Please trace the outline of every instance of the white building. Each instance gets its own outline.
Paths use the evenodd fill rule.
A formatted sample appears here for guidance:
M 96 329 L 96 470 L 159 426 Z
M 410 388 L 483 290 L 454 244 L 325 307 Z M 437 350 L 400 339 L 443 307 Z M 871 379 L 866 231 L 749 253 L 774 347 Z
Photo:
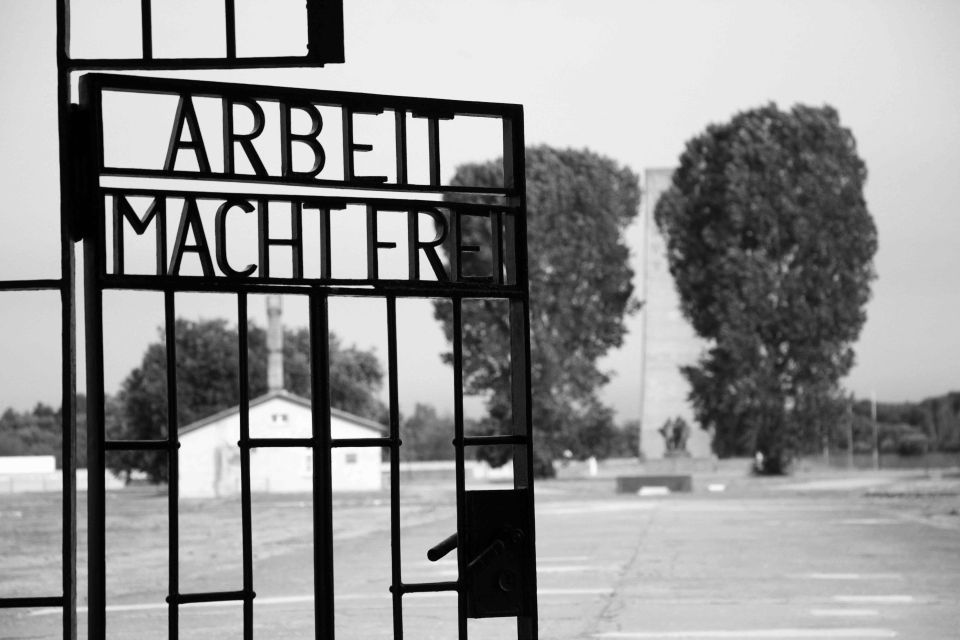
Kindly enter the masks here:
M 212 497 L 239 494 L 241 485 L 240 460 L 240 407 L 232 407 L 179 429 L 179 491 L 181 497 Z M 268 393 L 249 402 L 248 421 L 250 438 L 309 438 L 312 434 L 312 412 L 309 400 L 283 390 L 283 368 L 282 357 L 283 335 L 279 297 L 270 296 L 267 300 L 268 314 Z M 307 447 L 270 447 L 250 448 L 250 476 L 252 492 L 280 493 L 311 492 L 313 485 L 313 450 Z M 338 447 L 331 450 L 332 491 L 375 491 L 381 488 L 381 447 Z M 388 429 L 375 422 L 333 408 L 330 417 L 331 439 L 352 438 L 382 438 Z
M 212 497 L 239 494 L 240 488 L 239 407 L 233 407 L 182 428 L 179 433 L 179 489 L 181 497 Z M 250 458 L 251 491 L 273 493 L 310 492 L 312 488 L 313 466 L 312 450 L 305 447 L 263 447 L 251 449 Z M 249 402 L 249 432 L 251 438 L 305 438 L 311 436 L 312 420 L 310 401 L 285 391 L 272 391 Z M 381 488 L 381 447 L 341 448 L 331 450 L 332 487 L 333 491 L 375 491 Z M 330 419 L 331 438 L 384 438 L 384 428 L 375 422 L 332 408 Z

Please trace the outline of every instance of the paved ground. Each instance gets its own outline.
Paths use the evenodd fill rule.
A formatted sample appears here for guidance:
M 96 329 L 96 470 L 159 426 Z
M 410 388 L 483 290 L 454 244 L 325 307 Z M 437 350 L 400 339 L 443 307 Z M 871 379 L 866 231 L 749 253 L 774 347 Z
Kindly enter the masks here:
M 958 640 L 960 634 L 960 485 L 957 481 L 934 482 L 897 475 L 796 478 L 770 483 L 738 481 L 724 493 L 697 492 L 686 496 L 646 497 L 612 495 L 612 483 L 544 482 L 538 489 L 538 534 L 540 637 L 546 640 L 601 638 L 692 639 L 901 638 L 915 640 Z M 341 531 L 336 548 L 338 639 L 390 638 L 389 557 L 386 505 L 343 506 L 340 516 L 366 524 L 360 532 Z M 311 637 L 310 606 L 311 560 L 307 546 L 257 561 L 257 638 Z M 452 530 L 449 509 L 440 508 L 411 522 L 403 532 L 404 581 L 455 579 L 453 558 L 432 565 L 424 559 L 425 550 Z M 405 636 L 413 640 L 455 639 L 455 599 L 447 595 L 406 596 Z M 164 607 L 141 594 L 110 612 L 111 638 L 166 638 Z M 240 638 L 238 607 L 183 607 L 182 638 Z M 0 618 L 0 638 L 55 638 L 56 617 L 40 610 Z M 515 637 L 512 621 L 471 622 L 471 637 L 484 640 Z M 232 577 L 207 574 L 204 585 L 234 588 L 217 582 Z

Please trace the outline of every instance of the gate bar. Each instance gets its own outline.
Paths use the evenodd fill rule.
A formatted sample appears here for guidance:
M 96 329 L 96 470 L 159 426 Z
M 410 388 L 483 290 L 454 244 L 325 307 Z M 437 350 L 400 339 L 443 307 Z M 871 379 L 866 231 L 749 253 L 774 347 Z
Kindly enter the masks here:
M 400 503 L 399 461 L 400 445 L 398 371 L 397 342 L 396 296 L 388 296 L 386 300 L 387 312 L 388 366 L 389 402 L 390 477 L 390 529 L 391 551 L 391 586 L 394 640 L 403 640 L 401 553 L 400 524 Z
M 251 596 L 243 599 L 243 640 L 253 640 L 253 582 L 252 535 L 250 448 L 240 445 L 241 502 L 243 592 Z M 239 426 L 240 444 L 249 440 L 249 390 L 248 367 L 248 299 L 246 293 L 240 292 L 237 297 L 239 401 Z M 228 16 L 233 2 L 227 1 Z
M 141 26 L 142 48 L 142 57 L 146 60 L 153 59 L 152 34 L 152 11 L 151 0 L 141 0 Z
M 466 532 L 465 479 L 463 407 L 462 299 L 458 296 L 451 299 L 453 315 L 452 321 L 453 337 L 454 409 L 454 432 L 457 532 Z M 464 581 L 467 571 L 467 556 L 459 549 L 457 554 L 458 574 L 458 640 L 468 640 L 467 597 Z
M 170 640 L 178 640 L 179 556 L 179 505 L 178 414 L 176 363 L 175 299 L 173 292 L 168 291 L 164 293 L 167 391 L 167 423 L 168 501 L 168 636 Z
M 0 608 L 22 608 L 45 607 L 62 607 L 64 604 L 64 598 L 59 596 L 54 596 L 50 597 L 8 597 L 0 598 Z
M 62 529 L 62 620 L 64 640 L 75 640 L 77 635 L 76 609 L 77 605 L 76 578 L 77 534 L 76 501 L 76 296 L 74 243 L 70 215 L 74 206 L 69 188 L 71 175 L 69 170 L 71 151 L 67 145 L 70 138 L 70 74 L 68 64 L 69 30 L 66 0 L 56 0 L 56 35 L 57 95 L 60 213 L 60 268 L 61 338 L 61 417 Z
M 461 583 L 458 581 L 447 581 L 443 582 L 409 583 L 400 585 L 400 593 L 427 593 L 449 591 L 459 591 Z
M 88 635 L 90 640 L 104 640 L 106 627 L 105 530 L 105 474 L 104 419 L 103 339 L 102 294 L 98 280 L 99 266 L 101 258 L 94 239 L 88 237 L 84 242 L 84 277 L 87 410 L 88 524 Z
M 41 279 L 37 280 L 8 280 L 0 281 L 0 291 L 28 291 L 51 290 L 61 290 L 62 286 L 62 280 L 58 279 Z
M 239 591 L 207 592 L 202 593 L 182 594 L 178 594 L 175 596 L 169 596 L 165 599 L 168 603 L 187 604 L 219 602 L 242 601 L 246 604 L 252 602 L 253 593 L 244 589 Z
M 309 314 L 311 345 L 311 401 L 313 454 L 314 611 L 316 640 L 334 640 L 334 581 L 332 509 L 332 482 L 330 434 L 328 299 L 322 292 L 312 291 L 309 296 Z
M 506 251 L 513 254 L 513 260 L 507 259 L 508 279 L 523 289 L 523 296 L 510 300 L 509 307 L 511 332 L 511 401 L 514 434 L 526 436 L 529 446 L 515 446 L 513 454 L 515 489 L 527 489 L 526 529 L 531 544 L 525 573 L 531 583 L 526 585 L 527 614 L 517 616 L 517 636 L 519 640 L 535 640 L 538 636 L 537 590 L 533 477 L 534 456 L 532 442 L 533 429 L 531 375 L 531 351 L 529 325 L 529 297 L 527 215 L 510 215 Z M 520 117 L 503 120 L 503 168 L 506 187 L 512 188 L 517 195 L 510 199 L 510 203 L 526 214 L 526 189 L 524 123 L 521 110 Z M 510 264 L 514 270 L 512 281 L 509 274 Z
M 236 19 L 235 0 L 224 0 L 225 4 L 224 16 L 225 20 L 225 32 L 226 58 L 233 59 L 237 58 L 236 49 Z

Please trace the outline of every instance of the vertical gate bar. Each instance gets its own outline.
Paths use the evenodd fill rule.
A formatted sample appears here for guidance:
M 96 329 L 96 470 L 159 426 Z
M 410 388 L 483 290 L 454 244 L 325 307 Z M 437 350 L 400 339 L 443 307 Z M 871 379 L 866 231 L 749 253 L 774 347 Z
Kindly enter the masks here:
M 399 465 L 400 442 L 397 341 L 396 296 L 387 296 L 388 360 L 389 403 L 390 470 L 390 499 L 391 585 L 393 613 L 393 640 L 403 640 L 401 554 L 400 525 L 400 488 Z
M 178 411 L 176 369 L 176 354 L 175 305 L 174 292 L 168 289 L 164 292 L 165 324 L 168 431 L 167 437 L 168 479 L 168 569 L 169 573 L 168 600 L 168 636 L 170 640 L 176 640 L 178 636 L 179 561 L 179 527 L 178 482 L 179 478 L 178 441 Z
M 75 263 L 71 219 L 74 203 L 69 192 L 69 164 L 71 151 L 67 145 L 70 135 L 68 118 L 70 108 L 69 39 L 69 18 L 66 0 L 56 0 L 56 23 L 58 119 L 60 179 L 60 242 L 61 274 L 60 278 L 61 326 L 61 416 L 62 448 L 61 452 L 62 492 L 62 623 L 64 640 L 75 640 L 77 633 L 75 610 L 77 601 L 76 582 L 76 416 L 76 358 Z
M 441 166 L 439 140 L 439 119 L 436 117 L 428 117 L 427 121 L 428 129 L 428 150 L 429 184 L 432 186 L 439 186 L 440 182 Z
M 226 45 L 226 57 L 229 59 L 236 59 L 236 23 L 235 0 L 224 0 L 225 29 Z
M 396 109 L 394 113 L 395 123 L 396 168 L 397 174 L 397 184 L 404 185 L 408 183 L 407 150 L 406 111 L 403 109 Z
M 330 402 L 329 395 L 329 357 L 328 300 L 325 294 L 313 290 L 309 297 L 309 313 L 311 344 L 311 400 L 313 455 L 314 610 L 315 618 L 315 636 L 317 640 L 334 640 L 334 597 L 331 468 Z
M 87 424 L 88 512 L 88 636 L 90 640 L 103 640 L 105 636 L 105 615 L 106 597 L 105 574 L 105 482 L 103 351 L 102 293 L 99 287 L 97 270 L 98 258 L 95 238 L 85 238 L 84 243 L 84 279 L 86 355 Z
M 462 341 L 462 297 L 452 297 L 453 315 L 453 362 L 454 384 L 454 432 L 457 530 L 461 537 L 466 530 L 465 483 L 463 408 Z M 458 640 L 467 640 L 468 634 L 467 602 L 466 597 L 465 578 L 467 570 L 467 559 L 464 546 L 460 545 L 457 552 L 458 574 Z
M 308 57 L 314 59 L 320 59 L 331 62 L 344 62 L 343 33 L 343 0 L 307 0 Z
M 153 59 L 152 36 L 152 5 L 151 0 L 141 0 L 141 24 L 142 46 L 142 57 L 146 60 Z
M 239 387 L 240 405 L 240 451 L 241 497 L 242 557 L 244 599 L 243 604 L 243 640 L 253 640 L 253 595 L 251 493 L 249 435 L 248 322 L 247 294 L 241 291 L 237 297 L 238 311 Z
M 526 528 L 530 543 L 525 574 L 532 580 L 526 591 L 527 613 L 517 618 L 517 635 L 519 640 L 535 640 L 538 636 L 538 618 L 537 608 L 534 500 L 533 485 L 533 451 L 532 396 L 530 374 L 529 295 L 526 223 L 525 149 L 522 106 L 504 120 L 503 133 L 505 186 L 514 192 L 509 201 L 518 207 L 519 214 L 512 216 L 513 224 L 509 226 L 508 247 L 514 254 L 516 283 L 523 291 L 523 299 L 510 301 L 511 349 L 511 385 L 513 428 L 514 434 L 527 436 L 528 443 L 526 447 L 515 446 L 513 453 L 515 488 L 526 488 L 527 516 Z
M 84 299 L 87 408 L 88 527 L 88 639 L 103 640 L 106 635 L 105 505 L 105 445 L 103 357 L 103 300 L 101 276 L 105 271 L 105 256 L 103 252 L 105 234 L 104 203 L 100 198 L 97 203 L 83 201 L 82 206 L 92 208 L 95 225 L 77 225 L 86 229 L 83 242 L 84 260 Z M 102 122 L 93 121 L 95 145 L 95 165 L 101 166 L 103 153 L 101 132 Z M 89 101 L 92 113 L 100 113 L 100 92 L 94 92 Z M 61 146 L 62 162 L 73 162 Z M 63 199 L 62 206 L 67 209 L 63 214 L 66 219 L 72 211 Z M 69 101 L 68 87 L 62 99 Z M 60 171 L 70 171 L 62 165 Z M 70 82 L 67 74 L 63 81 Z

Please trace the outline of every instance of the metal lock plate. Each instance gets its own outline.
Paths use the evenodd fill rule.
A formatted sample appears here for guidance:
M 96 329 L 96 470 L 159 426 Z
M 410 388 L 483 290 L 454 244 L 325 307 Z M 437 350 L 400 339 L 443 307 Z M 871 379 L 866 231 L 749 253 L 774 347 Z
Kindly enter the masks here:
M 528 590 L 533 583 L 529 564 L 531 539 L 527 524 L 529 503 L 527 489 L 467 491 L 465 495 L 466 521 L 464 552 L 468 560 L 465 579 L 467 594 L 468 616 L 474 618 L 518 616 L 528 614 Z

